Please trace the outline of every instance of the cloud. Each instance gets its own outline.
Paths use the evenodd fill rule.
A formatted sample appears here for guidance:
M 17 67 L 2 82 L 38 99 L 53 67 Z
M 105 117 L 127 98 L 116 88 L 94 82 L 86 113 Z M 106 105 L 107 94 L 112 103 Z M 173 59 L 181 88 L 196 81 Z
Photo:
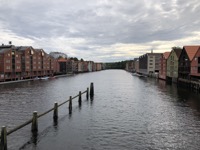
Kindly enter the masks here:
M 67 0 L 59 0 L 55 1 L 51 0 L 47 1 L 41 0 L 19 0 L 17 1 L 1 0 L 0 7 L 0 42 L 6 42 L 12 40 L 14 45 L 30 45 L 43 48 L 48 52 L 55 50 L 65 52 L 70 56 L 70 55 L 96 61 L 116 61 L 134 57 L 137 57 L 143 53 L 150 51 L 152 48 L 156 51 L 165 51 L 176 45 L 180 46 L 192 44 L 198 44 L 199 40 L 198 36 L 200 31 L 200 22 L 197 17 L 200 15 L 200 1 L 196 0 L 187 1 L 185 0 L 171 0 L 167 1 L 163 0 L 156 0 L 152 1 L 146 0 L 87 0 L 83 2 L 76 0 L 71 1 Z

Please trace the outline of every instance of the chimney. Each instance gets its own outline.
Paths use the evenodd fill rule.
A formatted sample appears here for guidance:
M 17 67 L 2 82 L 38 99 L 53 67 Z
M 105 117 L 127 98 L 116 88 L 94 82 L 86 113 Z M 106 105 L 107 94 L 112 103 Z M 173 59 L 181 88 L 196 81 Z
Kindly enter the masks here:
M 12 41 L 9 41 L 9 45 L 12 45 Z

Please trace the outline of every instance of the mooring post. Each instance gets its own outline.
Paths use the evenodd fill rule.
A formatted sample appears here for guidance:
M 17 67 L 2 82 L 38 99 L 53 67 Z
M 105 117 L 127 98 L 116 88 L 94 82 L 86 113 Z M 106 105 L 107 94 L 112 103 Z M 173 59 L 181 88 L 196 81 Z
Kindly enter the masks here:
M 7 131 L 5 126 L 2 126 L 1 131 L 1 137 L 0 150 L 7 150 Z
M 33 132 L 37 132 L 38 130 L 38 122 L 37 111 L 34 111 L 33 114 L 32 122 L 32 126 L 31 131 Z
M 69 101 L 69 114 L 73 113 L 72 112 L 72 96 L 70 96 Z
M 86 97 L 88 101 L 89 95 L 89 88 L 87 88 Z
M 54 104 L 54 110 L 53 117 L 54 121 L 57 121 L 58 117 L 58 103 L 56 101 Z
M 82 102 L 81 93 L 81 91 L 79 91 L 79 97 L 78 101 L 79 105 L 80 106 Z
M 90 85 L 90 98 L 93 98 L 94 96 L 94 88 L 93 81 Z

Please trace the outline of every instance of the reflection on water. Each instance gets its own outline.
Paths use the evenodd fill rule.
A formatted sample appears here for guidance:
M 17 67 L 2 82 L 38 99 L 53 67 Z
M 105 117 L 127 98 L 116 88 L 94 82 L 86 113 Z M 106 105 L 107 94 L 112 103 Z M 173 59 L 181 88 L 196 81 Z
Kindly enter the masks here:
M 59 111 L 59 115 L 58 122 L 53 122 L 53 114 L 49 114 L 39 120 L 39 130 L 38 134 L 34 135 L 30 132 L 30 125 L 8 137 L 9 144 L 10 149 L 36 149 L 40 150 L 45 149 L 51 150 L 56 149 L 95 149 L 99 150 L 108 149 L 185 149 L 199 149 L 200 145 L 200 95 L 180 88 L 177 89 L 176 85 L 167 85 L 164 81 L 146 78 L 138 78 L 122 70 L 108 70 L 106 71 L 76 75 L 78 76 L 59 78 L 54 80 L 40 81 L 34 81 L 5 85 L 0 85 L 0 125 L 7 125 L 9 129 L 25 121 L 31 117 L 33 111 L 43 112 L 52 107 L 55 101 L 59 103 L 64 101 L 71 96 L 77 95 L 79 91 L 85 91 L 91 82 L 94 82 L 95 95 L 93 100 L 87 100 L 85 94 L 82 98 L 81 106 L 79 106 L 77 98 L 73 103 L 72 114 L 68 115 L 68 104 L 64 105 Z

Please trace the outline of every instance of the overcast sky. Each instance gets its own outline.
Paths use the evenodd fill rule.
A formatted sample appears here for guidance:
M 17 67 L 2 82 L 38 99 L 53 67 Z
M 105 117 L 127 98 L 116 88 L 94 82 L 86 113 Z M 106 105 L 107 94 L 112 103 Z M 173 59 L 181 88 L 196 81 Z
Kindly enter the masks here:
M 35 48 L 42 48 L 48 53 L 52 51 L 58 51 L 66 53 L 68 56 L 82 58 L 85 60 L 92 60 L 98 62 L 107 62 L 118 61 L 135 58 L 141 55 L 151 51 L 152 48 L 154 52 L 161 52 L 170 51 L 172 46 L 195 45 L 200 45 L 200 0 L 112 0 L 0 0 L 0 44 L 6 44 L 10 41 L 17 46 L 32 46 Z

